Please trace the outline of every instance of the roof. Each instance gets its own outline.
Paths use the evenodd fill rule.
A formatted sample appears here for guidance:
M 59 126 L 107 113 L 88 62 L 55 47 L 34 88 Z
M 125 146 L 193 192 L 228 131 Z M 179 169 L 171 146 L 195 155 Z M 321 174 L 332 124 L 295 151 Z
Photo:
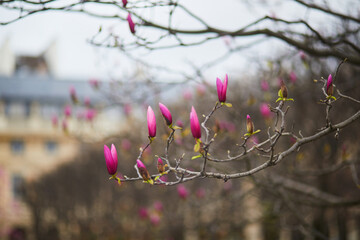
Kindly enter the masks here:
M 88 81 L 74 80 L 56 80 L 46 76 L 14 76 L 8 77 L 4 76 L 0 76 L 0 100 L 9 101 L 37 101 L 41 103 L 60 104 L 71 101 L 69 90 L 72 85 L 76 90 L 77 97 L 82 100 L 86 97 L 90 98 L 92 102 L 97 102 L 104 99 L 100 92 L 93 89 L 93 88 Z

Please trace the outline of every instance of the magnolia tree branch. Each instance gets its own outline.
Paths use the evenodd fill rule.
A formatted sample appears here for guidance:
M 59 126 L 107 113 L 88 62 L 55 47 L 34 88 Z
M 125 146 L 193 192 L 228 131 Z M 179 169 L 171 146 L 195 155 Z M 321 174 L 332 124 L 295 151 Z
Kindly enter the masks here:
M 311 55 L 319 57 L 327 57 L 331 56 L 340 59 L 348 58 L 348 61 L 353 64 L 360 65 L 360 60 L 359 55 L 360 49 L 354 39 L 358 39 L 358 32 L 360 28 L 357 24 L 360 22 L 359 18 L 343 14 L 329 9 L 315 3 L 308 3 L 305 1 L 295 0 L 293 1 L 308 9 L 316 9 L 341 22 L 350 21 L 353 23 L 349 29 L 345 29 L 342 34 L 335 33 L 332 36 L 330 32 L 325 36 L 305 19 L 292 20 L 284 19 L 277 17 L 263 16 L 244 26 L 240 26 L 237 30 L 231 31 L 221 28 L 212 26 L 202 18 L 182 4 L 174 1 L 145 1 L 129 2 L 125 8 L 121 2 L 103 1 L 97 1 L 91 0 L 72 3 L 61 2 L 57 1 L 59 6 L 53 1 L 44 1 L 40 2 L 11 0 L 9 1 L 0 1 L 1 7 L 19 12 L 19 16 L 12 20 L 0 20 L 0 24 L 5 25 L 24 18 L 31 15 L 47 11 L 56 11 L 81 12 L 95 17 L 127 21 L 126 15 L 130 14 L 137 20 L 134 26 L 160 30 L 157 39 L 150 41 L 134 31 L 134 41 L 126 44 L 125 41 L 115 34 L 108 35 L 108 41 L 98 41 L 94 37 L 91 41 L 93 45 L 118 48 L 124 51 L 130 51 L 142 47 L 149 50 L 200 45 L 220 38 L 224 36 L 231 36 L 235 38 L 244 38 L 250 36 L 263 36 L 278 39 L 296 48 L 304 51 Z M 174 12 L 181 10 L 189 20 L 194 20 L 199 23 L 202 27 L 196 30 L 191 29 L 174 27 L 172 23 Z M 168 21 L 161 23 L 140 14 L 140 10 L 150 8 L 169 9 Z M 112 7 L 117 13 L 111 15 L 97 12 L 89 7 L 91 5 L 103 5 L 107 7 Z M 185 41 L 182 37 L 186 35 L 201 36 L 202 40 L 195 40 Z M 173 44 L 159 44 L 164 39 L 170 39 Z M 305 31 L 292 27 L 296 24 L 305 27 Z
M 246 144 L 250 136 L 258 132 L 252 128 L 248 128 L 248 132 L 243 138 L 243 142 L 239 147 L 244 150 L 239 154 L 235 156 L 222 159 L 213 158 L 208 154 L 216 150 L 216 134 L 211 137 L 211 132 L 207 125 L 209 120 L 213 117 L 214 113 L 225 105 L 231 106 L 227 103 L 221 103 L 217 102 L 211 111 L 204 118 L 201 125 L 205 133 L 204 140 L 201 144 L 199 155 L 191 159 L 185 158 L 184 154 L 177 159 L 169 155 L 169 149 L 174 139 L 175 129 L 170 127 L 171 131 L 167 140 L 164 155 L 160 158 L 167 162 L 167 169 L 166 174 L 174 174 L 176 177 L 176 181 L 157 181 L 163 174 L 155 174 L 150 177 L 155 180 L 153 184 L 158 185 L 174 185 L 200 178 L 217 178 L 226 181 L 230 179 L 240 178 L 252 175 L 279 163 L 292 153 L 298 152 L 303 145 L 320 139 L 336 131 L 335 137 L 339 134 L 340 130 L 359 120 L 360 116 L 360 110 L 338 123 L 334 124 L 330 121 L 328 112 L 333 103 L 340 100 L 331 95 L 333 93 L 328 90 L 332 84 L 332 78 L 329 77 L 328 81 L 323 85 L 325 100 L 322 101 L 326 103 L 326 125 L 321 129 L 308 136 L 297 136 L 291 132 L 286 132 L 286 117 L 289 107 L 283 110 L 284 106 L 288 104 L 290 98 L 287 98 L 287 91 L 284 85 L 279 92 L 280 100 L 276 107 L 269 106 L 271 110 L 277 114 L 277 117 L 273 129 L 274 133 L 270 135 L 270 127 L 268 130 L 268 139 L 248 149 Z M 207 170 L 208 161 L 221 164 L 224 164 L 237 161 L 251 159 L 253 155 L 248 155 L 252 153 L 267 160 L 261 164 L 245 171 L 225 172 L 216 172 Z M 285 137 L 292 137 L 297 140 L 292 146 L 282 151 L 277 152 L 276 149 L 280 139 Z M 181 166 L 183 162 L 199 161 L 202 158 L 202 163 L 199 170 L 190 170 Z M 332 172 L 342 168 L 346 162 L 333 166 L 329 169 L 316 173 L 319 174 L 324 174 Z M 130 178 L 126 177 L 121 181 L 131 181 L 144 180 L 140 174 L 138 178 Z M 352 98 L 346 97 L 342 94 L 344 100 L 352 100 Z M 138 159 L 141 159 L 143 150 L 142 148 Z M 331 201 L 331 204 L 336 204 L 337 200 Z

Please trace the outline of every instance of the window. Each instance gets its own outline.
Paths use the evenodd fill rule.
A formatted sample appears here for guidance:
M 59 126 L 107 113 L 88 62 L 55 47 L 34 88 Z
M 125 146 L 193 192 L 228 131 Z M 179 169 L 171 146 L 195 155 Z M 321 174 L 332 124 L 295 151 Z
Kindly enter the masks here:
M 57 150 L 58 146 L 56 142 L 54 141 L 47 141 L 45 144 L 45 148 L 48 153 L 55 153 Z
M 23 140 L 12 140 L 11 143 L 11 150 L 13 154 L 23 154 L 25 149 L 25 144 Z
M 24 197 L 25 192 L 24 183 L 25 183 L 24 179 L 21 175 L 17 174 L 14 174 L 12 177 L 12 190 L 14 198 L 19 199 Z

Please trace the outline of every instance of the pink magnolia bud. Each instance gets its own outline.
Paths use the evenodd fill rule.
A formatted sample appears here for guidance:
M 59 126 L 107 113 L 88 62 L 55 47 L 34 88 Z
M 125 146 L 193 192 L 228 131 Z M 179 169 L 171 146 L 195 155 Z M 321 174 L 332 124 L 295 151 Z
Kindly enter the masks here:
M 141 207 L 138 212 L 140 218 L 143 219 L 147 219 L 149 217 L 148 212 L 148 211 L 145 207 Z
M 178 194 L 180 198 L 185 200 L 188 196 L 188 194 L 189 194 L 187 189 L 186 189 L 184 185 L 178 185 L 177 190 Z
M 299 53 L 299 55 L 302 61 L 304 61 L 306 59 L 306 55 L 305 55 L 304 51 L 300 50 Z
M 91 79 L 90 78 L 89 83 L 93 88 L 98 88 L 99 86 L 99 81 L 96 79 Z
M 51 119 L 53 127 L 57 127 L 58 125 L 58 119 L 57 115 L 53 115 Z
M 192 107 L 190 115 L 190 122 L 191 130 L 192 134 L 195 139 L 200 139 L 201 137 L 201 130 L 200 125 L 197 114 L 193 106 Z
M 261 87 L 262 91 L 268 91 L 269 89 L 269 85 L 267 81 L 263 80 L 262 82 L 261 80 Z
M 66 117 L 70 117 L 72 113 L 72 110 L 70 105 L 66 105 L 64 109 L 64 114 Z
M 165 165 L 160 157 L 159 159 L 158 157 L 157 168 L 159 173 L 161 174 L 165 172 Z
M 206 86 L 202 84 L 201 84 L 199 85 L 198 85 L 196 89 L 197 93 L 199 96 L 203 96 L 206 92 Z
M 137 167 L 141 176 L 142 177 L 144 181 L 149 181 L 151 178 L 149 173 L 142 161 L 138 159 L 137 162 Z
M 150 138 L 154 138 L 156 135 L 156 120 L 155 115 L 151 107 L 149 106 L 148 105 L 147 114 L 147 118 L 148 130 L 149 136 Z
M 226 73 L 226 75 L 223 83 L 218 77 L 216 81 L 217 86 L 217 90 L 219 102 L 221 102 L 222 103 L 226 101 L 226 94 L 228 82 L 228 75 Z
M 283 80 L 281 78 L 280 80 L 280 88 L 282 96 L 282 97 L 286 99 L 288 95 L 287 87 L 286 86 Z
M 297 76 L 295 72 L 293 71 L 291 71 L 289 75 L 290 80 L 293 84 L 294 83 L 297 81 Z
M 91 102 L 89 97 L 85 97 L 84 99 L 84 103 L 86 106 L 90 106 Z
M 326 93 L 330 96 L 334 95 L 333 94 L 333 87 L 332 80 L 333 82 L 332 77 L 331 73 L 328 77 L 326 85 Z
M 132 106 L 128 103 L 126 103 L 125 105 L 124 103 L 124 108 L 123 109 L 126 116 L 129 116 L 130 115 L 132 110 Z
M 113 143 L 111 146 L 111 150 L 107 147 L 109 146 L 104 145 L 104 153 L 107 169 L 109 174 L 111 175 L 115 175 L 117 171 L 118 159 L 117 152 L 115 147 Z
M 153 226 L 155 226 L 159 225 L 160 221 L 161 220 L 159 215 L 154 213 L 155 214 L 151 214 L 150 217 L 150 221 Z
M 247 117 L 247 125 L 246 123 L 247 131 L 248 133 L 252 134 L 254 130 L 254 125 L 252 121 L 250 116 L 248 114 Z
M 65 133 L 69 132 L 68 131 L 68 125 L 66 119 L 63 119 L 62 124 L 62 128 Z
M 154 209 L 159 212 L 162 212 L 163 210 L 163 206 L 162 202 L 158 201 L 157 200 L 154 204 Z
M 69 90 L 70 94 L 70 95 L 72 102 L 77 103 L 78 101 L 76 91 L 74 87 L 72 85 Z
M 181 120 L 177 120 L 176 123 L 177 126 L 183 128 L 184 126 L 183 122 Z
M 271 112 L 267 104 L 266 103 L 262 103 L 260 106 L 260 112 L 262 116 L 266 119 L 267 119 L 271 117 Z
M 127 1 L 127 0 L 122 0 L 123 6 L 125 9 L 128 2 Z
M 127 19 L 131 33 L 134 34 L 135 34 L 135 25 L 131 17 L 131 16 L 130 12 L 127 17 Z
M 185 100 L 191 100 L 192 98 L 192 94 L 191 90 L 188 89 L 183 92 L 183 96 Z
M 123 150 L 128 151 L 131 149 L 131 142 L 127 139 L 123 139 L 121 142 L 121 146 Z
M 94 109 L 88 109 L 85 114 L 85 116 L 86 120 L 91 121 L 93 120 L 96 115 L 96 110 Z
M 166 106 L 164 104 L 160 103 L 159 102 L 159 107 L 162 114 L 165 120 L 167 125 L 170 126 L 172 123 L 172 116 L 170 112 Z

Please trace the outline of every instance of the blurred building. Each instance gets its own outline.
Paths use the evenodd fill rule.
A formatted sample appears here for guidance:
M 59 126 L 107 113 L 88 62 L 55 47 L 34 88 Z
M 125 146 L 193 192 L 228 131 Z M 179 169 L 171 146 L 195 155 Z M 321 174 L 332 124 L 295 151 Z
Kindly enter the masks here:
M 23 186 L 25 181 L 32 181 L 53 170 L 74 158 L 80 148 L 81 143 L 78 139 L 96 140 L 120 131 L 120 124 L 113 124 L 117 117 L 112 118 L 96 115 L 96 108 L 104 104 L 105 100 L 102 95 L 91 86 L 88 81 L 65 81 L 56 79 L 56 47 L 55 42 L 43 53 L 37 56 L 17 56 L 11 51 L 9 41 L 5 41 L 0 48 L 0 183 L 0 239 L 15 229 L 22 231 L 31 228 L 31 214 L 23 200 L 25 190 Z M 78 101 L 76 105 L 72 104 L 69 91 L 72 86 L 75 90 Z M 71 106 L 71 116 L 64 116 L 64 109 L 66 105 Z

